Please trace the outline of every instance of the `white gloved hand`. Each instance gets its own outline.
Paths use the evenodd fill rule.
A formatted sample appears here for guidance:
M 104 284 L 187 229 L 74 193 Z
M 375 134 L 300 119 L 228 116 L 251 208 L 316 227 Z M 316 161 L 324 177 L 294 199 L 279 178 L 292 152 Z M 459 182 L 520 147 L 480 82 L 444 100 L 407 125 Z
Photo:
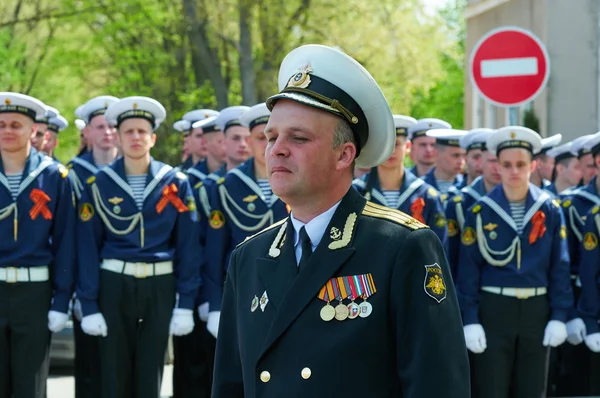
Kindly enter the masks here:
M 51 332 L 56 333 L 61 331 L 65 327 L 68 320 L 68 314 L 51 310 L 50 310 L 48 314 L 48 328 Z
M 207 322 L 207 330 L 216 338 L 217 338 L 220 319 L 220 311 L 215 311 L 217 312 L 209 312 Z
M 192 332 L 194 328 L 193 310 L 188 309 L 174 308 L 170 324 L 170 334 L 177 336 L 183 336 L 188 334 Z
M 543 341 L 543 345 L 546 346 L 556 347 L 564 343 L 567 337 L 567 328 L 565 323 L 551 319 L 548 323 L 545 329 Z
M 81 321 L 81 327 L 84 332 L 89 335 L 94 336 L 100 336 L 107 337 L 107 325 L 103 316 L 101 313 L 95 313 L 95 314 L 84 316 Z
M 198 311 L 199 317 L 201 321 L 205 322 L 208 320 L 209 308 L 209 304 L 210 303 L 206 302 L 198 306 Z
M 78 321 L 82 322 L 81 321 L 83 317 L 82 309 L 80 301 L 77 299 L 75 299 L 73 307 L 73 313 Z
M 479 324 L 469 324 L 471 325 L 464 326 L 464 330 L 466 345 L 468 349 L 472 352 L 476 354 L 480 354 L 484 352 L 487 347 L 487 343 L 484 328 Z
M 567 340 L 570 344 L 575 345 L 579 345 L 584 341 L 586 334 L 586 328 L 585 324 L 581 318 L 576 318 L 566 323 L 567 331 Z
M 588 347 L 591 351 L 595 353 L 599 353 L 600 351 L 600 333 L 592 333 L 594 334 L 587 335 L 585 338 L 585 342 Z

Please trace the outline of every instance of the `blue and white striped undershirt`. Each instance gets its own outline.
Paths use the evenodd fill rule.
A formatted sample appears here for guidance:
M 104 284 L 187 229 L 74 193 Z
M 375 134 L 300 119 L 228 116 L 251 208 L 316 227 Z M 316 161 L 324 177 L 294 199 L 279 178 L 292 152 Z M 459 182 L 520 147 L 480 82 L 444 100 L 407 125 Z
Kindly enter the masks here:
M 523 232 L 524 227 L 523 223 L 526 210 L 525 207 L 525 200 L 521 201 L 510 201 L 509 204 L 512 218 L 513 218 L 516 224 L 519 235 Z
M 127 180 L 132 189 L 136 203 L 138 209 L 141 209 L 143 204 L 143 196 L 146 185 L 147 173 L 142 175 L 127 175 Z
M 269 183 L 267 179 L 258 179 L 257 182 L 262 192 L 264 197 L 267 204 L 271 202 L 272 191 Z
M 23 173 L 20 173 L 16 174 L 7 174 L 6 176 L 8 180 L 11 194 L 13 201 L 16 200 L 21 180 L 22 174 Z
M 384 190 L 383 193 L 387 203 L 388 208 L 396 209 L 398 206 L 398 204 L 400 196 L 400 191 L 398 190 Z

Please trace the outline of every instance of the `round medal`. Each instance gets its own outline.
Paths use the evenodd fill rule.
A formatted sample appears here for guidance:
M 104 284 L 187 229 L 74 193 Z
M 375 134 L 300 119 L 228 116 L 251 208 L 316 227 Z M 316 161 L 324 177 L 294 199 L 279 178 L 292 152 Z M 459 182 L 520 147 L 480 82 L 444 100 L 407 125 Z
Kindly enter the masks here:
M 257 296 L 256 295 L 252 301 L 251 306 L 251 312 L 255 312 L 259 305 L 259 300 Z
M 360 307 L 354 302 L 352 302 L 347 306 L 348 310 L 348 318 L 350 319 L 354 319 L 358 317 L 360 313 Z
M 249 203 L 247 206 L 248 211 L 252 212 L 254 211 L 256 207 L 254 203 Z
M 360 309 L 360 313 L 359 316 L 363 318 L 365 318 L 371 315 L 372 311 L 372 306 L 369 302 L 365 301 L 359 305 Z
M 320 316 L 322 320 L 326 321 L 330 321 L 335 317 L 336 313 L 335 309 L 328 303 L 321 309 L 320 314 Z
M 490 239 L 495 240 L 497 237 L 497 233 L 495 231 L 491 231 L 489 235 Z
M 335 317 L 338 321 L 342 321 L 348 318 L 349 313 L 348 308 L 347 306 L 340 302 L 335 308 Z
M 116 214 L 119 214 L 121 210 L 120 206 L 119 205 L 115 205 L 113 208 L 113 212 Z

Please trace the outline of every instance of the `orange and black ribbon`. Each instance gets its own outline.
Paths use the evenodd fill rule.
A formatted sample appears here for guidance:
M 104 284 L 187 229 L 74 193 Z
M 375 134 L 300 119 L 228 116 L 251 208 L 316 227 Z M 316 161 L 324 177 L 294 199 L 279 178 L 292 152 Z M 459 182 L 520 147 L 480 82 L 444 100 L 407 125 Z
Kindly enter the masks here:
M 411 209 L 412 217 L 425 225 L 425 221 L 423 217 L 423 211 L 425 206 L 425 202 L 424 198 L 419 198 L 415 200 L 411 206 Z
M 32 220 L 34 220 L 41 214 L 44 219 L 48 220 L 52 220 L 52 214 L 46 204 L 50 201 L 50 197 L 46 193 L 39 189 L 33 189 L 29 195 L 34 204 L 32 208 L 29 213 Z
M 171 184 L 163 189 L 163 195 L 159 201 L 156 206 L 156 210 L 159 215 L 163 212 L 166 207 L 169 202 L 176 208 L 179 213 L 183 212 L 188 211 L 188 208 L 183 202 L 177 195 L 178 189 L 175 184 Z
M 541 210 L 536 212 L 534 216 L 532 217 L 532 221 L 533 227 L 529 235 L 529 244 L 531 245 L 536 242 L 539 238 L 543 237 L 543 236 L 546 231 L 545 221 L 546 217 L 544 213 Z

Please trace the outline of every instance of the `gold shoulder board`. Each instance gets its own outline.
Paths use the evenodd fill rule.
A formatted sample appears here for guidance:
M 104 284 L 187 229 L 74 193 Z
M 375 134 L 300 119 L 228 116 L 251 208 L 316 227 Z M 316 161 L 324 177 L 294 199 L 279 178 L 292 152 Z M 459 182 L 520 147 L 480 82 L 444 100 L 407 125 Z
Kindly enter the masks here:
M 407 227 L 413 230 L 428 228 L 428 226 L 420 222 L 414 218 L 400 211 L 388 208 L 368 201 L 363 210 L 362 215 L 377 218 L 386 219 L 393 222 Z

